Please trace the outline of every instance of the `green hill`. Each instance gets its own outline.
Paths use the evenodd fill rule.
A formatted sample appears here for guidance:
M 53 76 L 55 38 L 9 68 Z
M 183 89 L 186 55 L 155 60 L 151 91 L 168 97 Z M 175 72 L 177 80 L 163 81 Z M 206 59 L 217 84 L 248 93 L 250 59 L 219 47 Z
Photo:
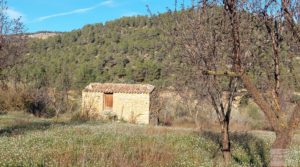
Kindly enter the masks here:
M 51 86 L 58 87 L 62 85 L 67 85 L 73 88 L 81 88 L 91 82 L 144 82 L 156 84 L 161 84 L 165 83 L 163 66 L 167 61 L 167 52 L 163 45 L 164 36 L 150 18 L 144 16 L 126 17 L 103 24 L 86 25 L 81 29 L 51 37 L 45 40 L 39 39 L 30 39 L 28 53 L 23 59 L 23 63 L 14 67 L 9 76 L 27 83 L 29 82 L 39 86 Z
M 14 80 L 20 81 L 33 84 L 37 87 L 67 87 L 73 89 L 80 89 L 91 82 L 110 82 L 133 83 L 150 83 L 155 85 L 164 86 L 169 85 L 173 80 L 174 75 L 170 74 L 170 68 L 181 63 L 180 58 L 176 57 L 180 50 L 166 46 L 168 38 L 161 30 L 161 23 L 170 21 L 170 17 L 167 13 L 162 15 L 150 17 L 145 16 L 125 17 L 102 24 L 86 25 L 81 29 L 63 33 L 46 39 L 41 39 L 31 38 L 28 43 L 28 54 L 22 58 L 22 62 L 9 71 L 9 76 Z M 265 58 L 261 63 L 273 60 L 264 53 L 255 53 Z M 284 50 L 288 49 L 287 44 L 283 43 L 281 49 L 284 57 L 288 55 Z M 298 73 L 299 69 L 299 60 L 295 67 L 295 72 Z M 242 20 L 241 25 L 248 25 L 247 20 Z M 255 68 L 250 68 L 250 72 L 261 71 Z M 256 64 L 252 65 L 260 69 L 261 64 Z M 258 36 L 261 36 L 264 30 L 260 30 Z M 217 14 L 213 16 L 217 18 L 221 16 L 221 12 L 220 16 Z M 176 73 L 182 74 L 179 69 Z M 252 48 L 259 47 L 254 44 Z M 255 22 L 254 25 L 259 24 Z M 264 47 L 271 47 L 267 45 Z

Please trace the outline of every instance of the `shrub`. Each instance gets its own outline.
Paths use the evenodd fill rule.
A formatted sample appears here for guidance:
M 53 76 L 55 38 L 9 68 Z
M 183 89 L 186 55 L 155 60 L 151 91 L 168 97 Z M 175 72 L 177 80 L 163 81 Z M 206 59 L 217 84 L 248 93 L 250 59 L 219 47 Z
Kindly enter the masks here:
M 89 119 L 91 118 L 86 115 L 88 114 L 81 114 L 83 113 L 78 111 L 76 112 L 73 114 L 72 113 L 71 120 L 72 121 L 83 121 L 83 122 L 91 120 Z
M 11 111 L 24 111 L 38 117 L 44 117 L 49 118 L 68 111 L 72 111 L 77 109 L 78 105 L 77 101 L 72 101 L 67 99 L 66 93 L 61 91 L 57 91 L 56 89 L 42 88 L 37 89 L 28 87 L 30 85 L 18 84 L 12 84 L 8 82 L 0 83 L 0 114 L 4 114 Z
M 114 121 L 118 119 L 117 116 L 117 114 L 113 112 L 109 111 L 105 113 L 106 118 L 111 121 Z
M 24 105 L 22 97 L 24 94 L 26 90 L 22 87 L 18 87 L 18 88 L 10 86 L 11 85 L 6 84 L 4 87 L 3 84 L 0 88 L 0 109 L 1 113 L 5 113 L 9 111 L 13 111 L 22 110 L 24 107 Z
M 103 117 L 102 117 L 99 115 L 94 114 L 90 114 L 89 112 L 79 110 L 77 111 L 73 114 L 72 113 L 71 120 L 72 121 L 78 121 L 83 122 L 97 120 L 104 120 Z
M 35 116 L 39 117 L 43 117 L 50 118 L 55 116 L 56 115 L 56 111 L 54 107 L 51 104 L 51 100 L 46 90 L 44 89 L 31 89 L 33 90 L 28 90 L 27 94 L 23 97 L 24 99 L 24 101 L 25 111 L 34 115 Z

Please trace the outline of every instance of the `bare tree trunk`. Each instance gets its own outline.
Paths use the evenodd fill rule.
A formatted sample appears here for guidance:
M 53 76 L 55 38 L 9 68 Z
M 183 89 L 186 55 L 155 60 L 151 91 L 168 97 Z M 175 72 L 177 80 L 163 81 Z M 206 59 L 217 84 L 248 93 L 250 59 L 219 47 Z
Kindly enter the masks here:
M 283 131 L 276 132 L 276 138 L 271 148 L 271 153 L 270 151 L 271 157 L 270 166 L 273 167 L 284 167 L 288 149 L 289 144 L 291 143 L 292 135 L 290 132 L 290 130 L 281 130 Z
M 228 165 L 231 161 L 231 148 L 229 134 L 229 121 L 223 121 L 222 126 L 221 132 L 222 134 L 222 151 L 224 160 L 226 165 Z

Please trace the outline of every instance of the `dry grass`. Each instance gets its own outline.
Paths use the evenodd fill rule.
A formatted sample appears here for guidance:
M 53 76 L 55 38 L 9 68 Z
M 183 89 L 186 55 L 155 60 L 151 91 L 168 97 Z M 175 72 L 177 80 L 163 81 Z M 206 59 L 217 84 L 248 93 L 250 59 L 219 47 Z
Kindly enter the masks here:
M 8 113 L 10 114 L 0 116 L 0 166 L 107 166 L 111 167 L 160 166 L 221 166 L 222 162 L 222 155 L 220 151 L 219 139 L 220 139 L 219 133 L 209 131 L 201 133 L 187 128 L 160 127 L 142 126 L 120 123 L 105 123 L 96 121 L 78 122 L 71 122 L 66 120 L 52 119 L 40 119 L 21 113 Z M 256 133 L 252 134 L 240 133 L 232 133 L 234 159 L 231 166 L 259 166 L 268 165 L 268 150 L 270 145 L 269 136 L 273 137 L 267 133 Z M 296 164 L 300 158 L 297 152 L 300 148 L 296 147 L 292 147 L 290 153 L 293 158 L 290 164 Z

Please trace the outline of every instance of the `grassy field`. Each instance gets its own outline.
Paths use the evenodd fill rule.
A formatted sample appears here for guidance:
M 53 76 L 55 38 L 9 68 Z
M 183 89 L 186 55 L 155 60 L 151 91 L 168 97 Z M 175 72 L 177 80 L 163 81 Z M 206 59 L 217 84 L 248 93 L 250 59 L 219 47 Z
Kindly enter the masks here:
M 0 166 L 123 166 L 121 167 L 133 166 L 221 166 L 222 156 L 220 150 L 218 133 L 208 132 L 197 132 L 190 129 L 178 129 L 162 127 L 158 127 L 140 126 L 121 123 L 89 122 L 72 122 L 67 119 L 63 120 L 50 119 L 39 119 L 23 113 L 12 113 L 0 116 Z M 254 132 L 250 134 L 242 133 L 232 133 L 233 151 L 233 159 L 232 166 L 267 166 L 269 161 L 269 157 L 268 153 L 270 144 L 274 137 L 271 133 L 262 133 Z M 289 154 L 290 159 L 287 163 L 292 166 L 298 166 L 300 158 L 299 147 L 295 143 L 291 148 Z

